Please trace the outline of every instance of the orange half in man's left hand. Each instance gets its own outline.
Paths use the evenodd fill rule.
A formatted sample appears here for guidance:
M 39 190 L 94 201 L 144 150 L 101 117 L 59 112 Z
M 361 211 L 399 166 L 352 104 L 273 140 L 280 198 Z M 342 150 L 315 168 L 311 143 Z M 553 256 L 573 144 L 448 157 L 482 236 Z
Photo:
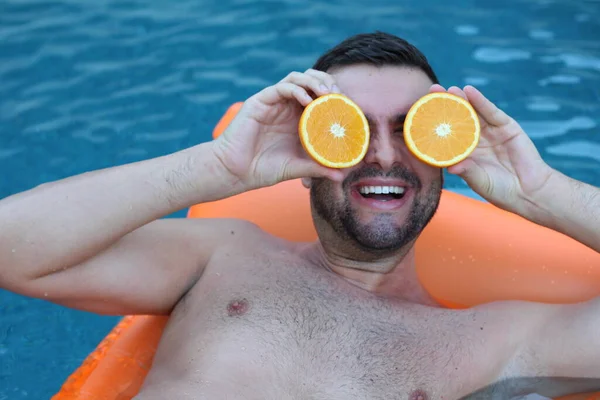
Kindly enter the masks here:
M 456 164 L 464 160 L 475 150 L 480 138 L 480 123 L 477 113 L 468 101 L 460 97 L 447 92 L 434 92 L 420 98 L 411 108 L 406 117 L 404 125 L 404 135 L 406 144 L 410 151 L 420 160 L 430 165 L 438 167 L 448 167 Z

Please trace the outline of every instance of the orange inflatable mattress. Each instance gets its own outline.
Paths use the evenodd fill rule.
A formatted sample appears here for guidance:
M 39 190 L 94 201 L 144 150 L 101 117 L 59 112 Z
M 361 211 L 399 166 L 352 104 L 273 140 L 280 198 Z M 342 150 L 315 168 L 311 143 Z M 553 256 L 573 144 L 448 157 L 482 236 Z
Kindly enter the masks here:
M 450 308 L 463 308 L 496 300 L 515 299 L 554 303 L 566 303 L 587 300 L 600 295 L 600 254 L 561 234 L 536 225 L 486 203 L 444 190 L 438 211 L 417 242 L 416 253 L 418 275 L 423 285 L 437 301 Z M 66 381 L 52 400 L 126 400 L 136 396 L 150 368 L 156 348 L 168 318 L 155 316 L 126 316 L 117 325 Z M 219 201 L 193 206 L 188 213 L 188 218 L 221 217 L 232 217 L 250 220 L 275 235 L 295 241 L 309 241 L 317 239 L 310 213 L 308 192 L 299 181 L 289 181 Z M 234 103 L 215 127 L 212 137 L 218 137 L 239 110 L 241 103 Z M 600 399 L 599 393 L 567 397 L 569 399 Z

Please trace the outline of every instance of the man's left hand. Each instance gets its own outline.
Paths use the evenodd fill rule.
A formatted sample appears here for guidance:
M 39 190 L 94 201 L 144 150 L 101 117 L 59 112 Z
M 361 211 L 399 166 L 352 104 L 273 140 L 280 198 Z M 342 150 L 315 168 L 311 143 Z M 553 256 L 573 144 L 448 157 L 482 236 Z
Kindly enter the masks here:
M 472 86 L 466 86 L 463 91 L 457 87 L 450 87 L 447 92 L 460 96 L 469 101 L 479 115 L 481 127 L 481 136 L 478 146 L 468 158 L 459 163 L 448 168 L 448 172 L 462 177 L 475 192 L 491 203 L 506 210 L 524 216 L 528 214 L 536 196 L 547 183 L 551 176 L 553 169 L 543 161 L 534 144 L 518 123 L 506 114 Z M 446 91 L 441 85 L 432 85 L 431 92 Z

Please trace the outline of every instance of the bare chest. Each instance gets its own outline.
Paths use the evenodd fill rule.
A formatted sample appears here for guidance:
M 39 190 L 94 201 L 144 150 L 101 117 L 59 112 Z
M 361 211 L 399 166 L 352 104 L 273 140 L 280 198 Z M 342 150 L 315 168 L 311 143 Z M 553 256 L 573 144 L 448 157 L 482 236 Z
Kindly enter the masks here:
M 180 356 L 186 359 L 185 374 L 200 374 L 202 382 L 239 385 L 259 391 L 280 392 L 272 398 L 350 399 L 355 398 L 429 400 L 470 385 L 475 389 L 482 373 L 473 356 L 475 349 L 468 329 L 469 323 L 458 312 L 453 319 L 450 311 L 410 304 L 377 296 L 355 287 L 329 272 L 292 258 L 260 255 L 246 261 L 252 265 L 230 265 L 234 259 L 224 256 L 214 259 L 202 279 L 176 309 L 167 337 L 187 350 Z M 255 398 L 271 398 L 270 394 L 262 393 Z M 257 382 L 274 382 L 265 387 Z

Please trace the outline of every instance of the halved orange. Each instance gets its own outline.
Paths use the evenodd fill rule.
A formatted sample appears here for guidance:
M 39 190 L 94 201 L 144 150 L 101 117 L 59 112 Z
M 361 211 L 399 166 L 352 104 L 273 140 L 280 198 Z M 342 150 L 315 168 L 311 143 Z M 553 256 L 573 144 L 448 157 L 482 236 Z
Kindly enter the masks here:
M 447 92 L 434 92 L 422 97 L 410 108 L 404 123 L 404 135 L 406 144 L 409 149 L 417 158 L 426 163 L 438 167 L 447 167 L 458 163 L 468 157 L 474 150 L 479 142 L 480 134 L 480 123 L 477 113 L 468 101 L 460 97 Z
M 314 160 L 323 165 L 332 168 L 348 168 L 360 162 L 366 154 L 369 145 L 370 133 L 368 122 L 361 109 L 354 102 L 344 95 L 332 93 L 317 98 L 306 106 L 299 121 L 299 135 L 301 143 L 305 150 Z

